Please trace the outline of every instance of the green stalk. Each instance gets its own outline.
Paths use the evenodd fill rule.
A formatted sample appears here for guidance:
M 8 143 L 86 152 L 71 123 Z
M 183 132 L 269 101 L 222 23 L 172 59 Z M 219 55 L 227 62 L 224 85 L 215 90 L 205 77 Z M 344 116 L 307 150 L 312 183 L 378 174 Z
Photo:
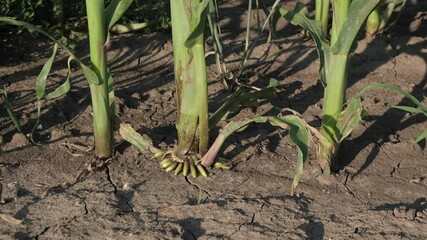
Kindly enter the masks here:
M 171 0 L 172 37 L 173 41 L 174 65 L 175 79 L 177 90 L 178 121 L 176 125 L 178 133 L 178 143 L 175 153 L 178 157 L 182 157 L 190 151 L 203 155 L 208 151 L 208 99 L 206 69 L 204 53 L 204 41 L 203 36 L 206 14 L 205 10 L 200 14 L 199 19 L 195 10 L 200 3 L 200 0 Z M 191 44 L 190 42 L 189 37 L 191 37 Z
M 344 23 L 347 17 L 348 11 L 350 4 L 350 0 L 335 0 L 333 6 L 333 17 L 332 21 L 331 38 L 331 47 L 335 43 L 338 37 Z
M 338 165 L 335 155 L 339 146 L 339 139 L 341 138 L 341 134 L 337 127 L 337 122 L 339 114 L 342 110 L 345 97 L 348 69 L 349 53 L 340 54 L 340 53 L 335 54 L 331 53 L 329 60 L 328 68 L 326 74 L 326 85 L 324 93 L 323 113 L 322 122 L 322 127 L 321 132 L 333 146 L 334 150 L 331 154 L 330 158 L 331 162 L 331 168 L 336 169 Z M 334 1 L 333 10 L 331 41 L 331 47 L 336 43 L 338 36 L 347 17 L 350 1 L 348 0 L 342 0 L 340 1 Z
M 328 0 L 316 0 L 315 5 L 315 20 L 321 21 L 322 31 L 326 36 L 328 33 L 328 25 L 329 13 L 330 1 Z
M 108 158 L 112 156 L 113 145 L 110 106 L 110 103 L 108 93 L 108 85 L 107 80 L 109 76 L 105 49 L 106 35 L 105 29 L 104 0 L 86 0 L 87 17 L 88 21 L 89 37 L 90 49 L 91 69 L 95 72 L 101 83 L 100 85 L 93 84 L 89 84 L 91 94 L 93 113 L 93 121 L 95 141 L 95 146 L 96 156 L 100 158 Z
M 323 131 L 326 135 L 332 141 L 337 142 L 337 139 L 340 139 L 340 134 L 336 126 L 338 116 L 342 109 L 345 97 L 346 82 L 347 82 L 348 65 L 349 55 L 331 55 L 330 69 L 327 76 L 327 83 L 324 94 L 323 112 L 322 125 Z

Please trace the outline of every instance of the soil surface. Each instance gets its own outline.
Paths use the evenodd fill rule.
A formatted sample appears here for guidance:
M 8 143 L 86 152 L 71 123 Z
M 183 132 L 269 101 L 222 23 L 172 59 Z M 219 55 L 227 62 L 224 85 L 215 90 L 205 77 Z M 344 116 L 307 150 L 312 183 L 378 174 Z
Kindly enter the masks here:
M 17 133 L 4 108 L 0 112 L 0 130 L 3 152 L 0 158 L 0 182 L 2 186 L 0 201 L 0 239 L 427 239 L 427 156 L 424 144 L 413 144 L 414 138 L 427 127 L 426 118 L 387 107 L 396 104 L 411 104 L 401 96 L 386 90 L 377 90 L 366 94 L 363 101 L 365 115 L 362 122 L 342 145 L 339 152 L 341 171 L 329 176 L 322 174 L 313 147 L 295 196 L 289 195 L 295 165 L 296 149 L 287 136 L 287 132 L 268 125 L 252 125 L 244 131 L 229 137 L 220 156 L 232 160 L 233 168 L 229 172 L 211 168 L 208 178 L 176 177 L 161 170 L 157 161 L 121 140 L 116 131 L 115 157 L 105 162 L 95 161 L 92 151 L 92 120 L 89 91 L 81 72 L 75 68 L 72 76 L 73 86 L 71 92 L 61 98 L 44 103 L 35 139 L 40 145 L 30 144 L 24 135 Z M 176 138 L 176 111 L 171 38 L 171 33 L 113 35 L 108 48 L 108 57 L 118 99 L 117 109 L 119 118 L 151 137 L 156 145 L 165 148 L 172 146 Z M 265 87 L 272 77 L 285 87 L 271 100 L 262 102 L 256 107 L 247 107 L 232 115 L 232 119 L 244 119 L 258 114 L 277 115 L 285 108 L 291 108 L 301 113 L 306 121 L 318 128 L 324 90 L 318 75 L 319 62 L 313 41 L 304 37 L 299 29 L 280 19 L 277 36 L 267 45 L 266 33 L 259 41 L 240 80 L 250 86 Z M 347 96 L 351 97 L 370 83 L 386 82 L 399 86 L 422 100 L 427 88 L 427 2 L 411 0 L 390 35 L 367 39 L 361 38 L 350 63 Z M 24 133 L 30 132 L 36 121 L 37 109 L 34 86 L 38 74 L 51 53 L 52 44 L 44 39 L 1 33 L 0 81 L 7 89 L 10 103 L 22 123 Z M 221 6 L 224 49 L 228 68 L 235 71 L 243 54 L 247 8 L 246 1 L 224 1 Z M 214 58 L 211 54 L 207 58 L 211 112 L 217 109 L 230 94 L 219 77 Z M 61 50 L 49 77 L 48 92 L 65 80 L 67 55 Z M 77 40 L 76 53 L 88 62 L 88 39 Z M 79 173 L 85 175 L 74 186 L 64 189 L 57 187 L 65 182 L 72 183 Z M 216 136 L 218 129 L 213 129 L 211 139 Z M 206 49 L 212 49 L 210 42 Z

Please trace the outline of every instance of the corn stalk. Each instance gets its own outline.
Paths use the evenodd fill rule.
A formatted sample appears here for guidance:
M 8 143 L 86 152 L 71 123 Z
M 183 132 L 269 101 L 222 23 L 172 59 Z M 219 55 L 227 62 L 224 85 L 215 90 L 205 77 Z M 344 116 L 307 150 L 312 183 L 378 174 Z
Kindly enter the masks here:
M 76 61 L 82 70 L 89 84 L 91 94 L 93 109 L 93 120 L 95 140 L 95 146 L 96 156 L 100 158 L 108 158 L 112 156 L 113 151 L 112 128 L 112 118 L 114 115 L 114 99 L 113 82 L 108 69 L 107 64 L 105 47 L 109 38 L 108 30 L 125 12 L 132 2 L 132 0 L 112 0 L 106 8 L 104 6 L 104 0 L 87 0 L 86 4 L 89 32 L 91 67 L 86 66 L 75 54 L 65 38 L 59 40 L 55 38 L 50 34 L 37 26 L 5 17 L 0 17 L 0 21 L 12 25 L 23 27 L 46 36 L 56 43 L 52 56 L 44 66 L 37 79 L 36 88 L 38 115 L 40 117 L 40 110 L 42 102 L 46 100 L 50 100 L 61 96 L 67 93 L 71 87 L 71 69 L 70 64 L 72 60 Z M 53 91 L 49 93 L 45 93 L 46 82 L 55 57 L 57 46 L 63 49 L 69 54 L 68 65 L 68 75 L 65 81 Z
M 333 13 L 331 37 L 330 45 L 325 37 L 324 33 L 323 22 L 309 19 L 305 16 L 305 6 L 299 2 L 293 11 L 281 9 L 281 14 L 294 25 L 298 25 L 310 32 L 316 44 L 320 60 L 320 75 L 325 87 L 321 133 L 319 139 L 319 162 L 323 170 L 327 173 L 338 168 L 338 164 L 336 155 L 341 141 L 350 134 L 352 130 L 357 124 L 361 117 L 360 100 L 353 102 L 343 112 L 348 71 L 348 66 L 351 50 L 357 34 L 372 11 L 383 1 L 379 0 L 363 1 L 365 0 L 353 0 L 350 5 L 350 0 L 343 0 L 339 1 L 333 1 Z
M 173 43 L 175 81 L 177 90 L 178 121 L 176 126 L 178 133 L 178 141 L 175 153 L 177 157 L 181 158 L 190 151 L 204 156 L 208 148 L 208 123 L 207 86 L 206 69 L 204 53 L 204 31 L 207 7 L 209 1 L 189 0 L 175 1 L 177 0 L 171 0 L 172 35 Z
M 87 17 L 88 21 L 89 37 L 90 51 L 91 67 L 98 77 L 100 84 L 89 84 L 90 88 L 93 110 L 93 120 L 96 155 L 101 158 L 107 158 L 112 156 L 113 143 L 112 134 L 112 115 L 115 114 L 110 111 L 110 105 L 108 85 L 108 81 L 109 75 L 108 71 L 105 47 L 106 39 L 106 31 L 109 31 L 103 26 L 105 25 L 104 0 L 86 0 Z

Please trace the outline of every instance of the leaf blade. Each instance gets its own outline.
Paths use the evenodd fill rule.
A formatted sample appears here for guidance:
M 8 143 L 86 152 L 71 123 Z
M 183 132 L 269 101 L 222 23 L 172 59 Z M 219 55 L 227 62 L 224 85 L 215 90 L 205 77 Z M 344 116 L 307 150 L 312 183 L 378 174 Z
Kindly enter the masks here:
M 339 114 L 337 121 L 337 127 L 340 133 L 339 139 L 337 139 L 339 143 L 340 142 L 343 141 L 353 130 L 359 123 L 361 121 L 363 109 L 360 98 L 354 98 L 352 99 L 347 104 L 347 108 Z
M 47 78 L 49 74 L 58 48 L 58 44 L 54 44 L 53 52 L 51 56 L 46 62 L 43 66 L 43 67 L 37 78 L 36 85 L 36 96 L 38 101 L 42 100 L 44 97 L 44 96 L 46 85 Z
M 112 0 L 105 10 L 105 15 L 106 33 L 110 29 L 112 25 L 113 25 L 119 20 L 129 7 L 133 1 L 134 0 Z
M 321 75 L 322 82 L 326 83 L 326 70 L 328 67 L 328 61 L 330 53 L 330 47 L 323 33 L 322 28 L 320 21 L 318 21 L 307 18 L 305 12 L 307 11 L 305 5 L 299 2 L 298 1 L 294 9 L 295 10 L 290 11 L 284 8 L 279 9 L 280 14 L 288 21 L 293 25 L 297 25 L 302 27 L 306 30 L 310 32 L 312 37 L 315 42 L 320 61 L 320 69 L 319 71 Z
M 379 4 L 381 0 L 368 0 L 370 1 L 362 0 L 353 0 L 349 8 L 347 17 L 338 36 L 336 43 L 331 47 L 332 54 L 339 55 L 348 55 L 350 52 L 353 43 L 356 38 L 357 34 L 373 9 Z

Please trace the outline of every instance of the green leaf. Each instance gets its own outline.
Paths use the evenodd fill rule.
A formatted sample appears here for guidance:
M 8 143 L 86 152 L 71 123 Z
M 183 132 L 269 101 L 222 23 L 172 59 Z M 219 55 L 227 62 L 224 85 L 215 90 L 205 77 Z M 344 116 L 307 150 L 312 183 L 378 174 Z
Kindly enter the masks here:
M 232 121 L 227 124 L 222 130 L 222 133 L 226 139 L 228 137 L 235 132 L 242 131 L 251 123 L 254 122 L 254 119 L 248 119 L 250 120 L 236 121 Z
M 337 121 L 337 125 L 336 125 L 340 133 L 339 139 L 337 139 L 339 143 L 340 142 L 346 138 L 359 123 L 361 120 L 362 113 L 363 109 L 360 98 L 353 98 L 352 100 L 347 103 L 347 108 L 339 114 Z
M 20 26 L 36 32 L 40 33 L 44 35 L 55 42 L 60 47 L 66 51 L 71 56 L 77 61 L 81 68 L 83 72 L 83 73 L 90 84 L 94 84 L 99 85 L 100 81 L 94 72 L 88 67 L 76 56 L 75 55 L 71 49 L 71 47 L 63 41 L 58 40 L 48 33 L 42 29 L 32 24 L 20 21 L 18 21 L 12 18 L 6 17 L 0 17 L 0 22 L 3 22 L 11 25 Z
M 422 140 L 427 138 L 427 130 L 426 130 L 420 134 L 416 139 L 415 142 L 418 143 Z
M 309 145 L 309 134 L 306 127 L 306 123 L 302 119 L 295 115 L 288 115 L 281 117 L 270 117 L 269 120 L 273 125 L 279 125 L 279 121 L 286 124 L 290 127 L 289 135 L 290 133 L 290 138 L 294 143 L 297 147 L 297 159 L 294 176 L 291 191 L 292 196 L 301 178 L 303 170 L 303 166 L 306 161 L 308 157 Z
M 101 82 L 96 74 L 92 69 L 81 63 L 80 66 L 82 70 L 85 77 L 89 83 L 90 84 L 92 84 L 99 85 L 103 83 Z
M 185 42 L 185 47 L 190 48 L 196 43 L 196 38 L 197 38 L 201 35 L 203 35 L 205 29 L 204 29 L 207 12 L 207 7 L 209 3 L 209 0 L 203 0 L 203 1 L 196 5 L 191 11 L 192 17 L 190 18 L 191 20 L 190 27 L 191 25 L 191 32 Z
M 126 33 L 133 32 L 146 28 L 150 25 L 149 24 L 148 22 L 144 22 L 140 23 L 136 23 L 120 24 L 115 24 L 111 27 L 109 32 L 116 34 L 122 34 Z
M 379 83 L 375 84 L 371 84 L 366 87 L 359 92 L 355 97 L 354 95 L 355 98 L 360 97 L 365 93 L 369 91 L 381 88 L 389 89 L 390 90 L 400 94 L 412 101 L 418 108 L 427 113 L 427 107 L 420 102 L 419 100 L 409 93 L 406 92 L 398 87 L 388 83 Z
M 395 108 L 414 113 L 422 113 L 427 116 L 427 106 L 423 105 L 421 102 L 412 95 L 411 94 L 404 91 L 398 87 L 387 83 L 379 83 L 377 84 L 371 84 L 366 87 L 359 92 L 354 98 L 359 98 L 366 92 L 380 88 L 385 88 L 400 94 L 412 101 L 417 107 L 418 108 L 415 108 L 407 106 L 396 106 L 392 107 Z M 427 130 L 425 131 L 419 135 L 415 141 L 418 142 L 427 137 Z
M 280 85 L 277 79 L 271 78 L 270 77 L 269 84 L 267 87 L 268 88 L 275 88 L 279 86 Z
M 392 108 L 400 109 L 401 110 L 412 113 L 420 113 L 427 114 L 427 113 L 418 108 L 416 108 L 408 106 L 392 106 Z
M 75 56 L 73 52 L 71 47 L 63 42 L 60 41 L 55 38 L 50 34 L 42 29 L 32 24 L 25 22 L 19 21 L 9 17 L 0 17 L 0 22 L 3 22 L 7 24 L 12 25 L 23 27 L 29 30 L 37 32 L 44 35 L 58 44 L 58 46 L 62 48 L 67 51 L 70 55 Z
M 70 91 L 71 86 L 70 82 L 71 72 L 71 68 L 70 64 L 73 59 L 74 58 L 70 57 L 69 56 L 67 64 L 68 66 L 68 72 L 67 77 L 63 84 L 62 84 L 53 91 L 48 94 L 43 98 L 46 100 L 50 100 L 61 96 L 65 94 Z
M 134 0 L 112 0 L 105 10 L 105 17 L 106 27 L 107 25 L 106 31 L 108 31 L 111 27 L 113 25 L 119 20 L 129 7 L 133 1 Z
M 144 152 L 149 152 L 151 147 L 153 146 L 153 144 L 151 140 L 148 136 L 143 136 L 138 133 L 134 130 L 130 124 L 122 123 L 124 124 L 120 124 L 120 128 L 119 131 L 120 135 L 122 138 L 138 148 L 139 149 Z
M 7 93 L 7 92 L 4 86 L 1 86 L 0 91 L 4 96 L 4 103 L 8 114 L 18 132 L 22 133 L 22 128 L 20 123 L 18 119 L 13 111 L 11 106 L 8 100 Z
M 353 0 L 349 8 L 348 13 L 346 20 L 343 25 L 336 42 L 331 49 L 332 53 L 336 55 L 348 55 L 350 52 L 353 43 L 356 38 L 357 34 L 368 17 L 373 10 L 382 0 Z
M 47 60 L 38 76 L 36 83 L 36 96 L 38 101 L 42 100 L 44 96 L 44 92 L 45 92 L 47 78 L 49 74 L 57 51 L 58 45 L 59 44 L 55 44 L 53 50 L 52 56 Z
M 219 135 L 205 156 L 201 159 L 202 165 L 207 166 L 211 165 L 225 139 L 235 132 L 240 131 L 245 128 L 251 123 L 263 123 L 270 122 L 273 126 L 277 126 L 285 129 L 289 127 L 290 129 L 290 137 L 297 147 L 297 162 L 291 192 L 293 194 L 302 175 L 303 166 L 308 157 L 309 146 L 309 134 L 306 127 L 307 125 L 302 119 L 295 115 L 287 115 L 282 117 L 275 117 L 257 116 L 251 119 L 240 121 L 231 121 L 221 130 Z
M 406 0 L 385 0 L 384 4 L 385 3 L 386 4 L 393 3 L 397 5 L 399 5 L 403 3 L 406 3 Z
M 302 27 L 310 33 L 312 37 L 315 42 L 320 61 L 320 72 L 322 81 L 326 83 L 326 76 L 325 72 L 328 66 L 328 61 L 330 53 L 330 48 L 328 43 L 323 34 L 321 23 L 322 22 L 310 19 L 306 15 L 307 9 L 303 3 L 297 2 L 296 6 L 295 6 L 294 10 L 290 11 L 282 7 L 279 11 L 282 16 L 288 21 L 294 25 L 297 25 Z
M 110 71 L 108 68 L 108 72 L 107 83 L 108 88 L 109 104 L 110 112 L 113 116 L 115 113 L 115 99 L 114 86 L 113 79 L 111 75 Z
M 252 103 L 261 100 L 265 99 L 269 99 L 275 96 L 275 91 L 281 86 L 276 86 L 274 80 L 271 80 L 269 86 L 264 89 L 252 92 L 245 92 L 240 88 L 235 91 L 224 103 L 218 110 L 209 117 L 209 128 L 213 127 L 222 119 L 227 118 L 230 113 L 236 111 L 246 103 Z

